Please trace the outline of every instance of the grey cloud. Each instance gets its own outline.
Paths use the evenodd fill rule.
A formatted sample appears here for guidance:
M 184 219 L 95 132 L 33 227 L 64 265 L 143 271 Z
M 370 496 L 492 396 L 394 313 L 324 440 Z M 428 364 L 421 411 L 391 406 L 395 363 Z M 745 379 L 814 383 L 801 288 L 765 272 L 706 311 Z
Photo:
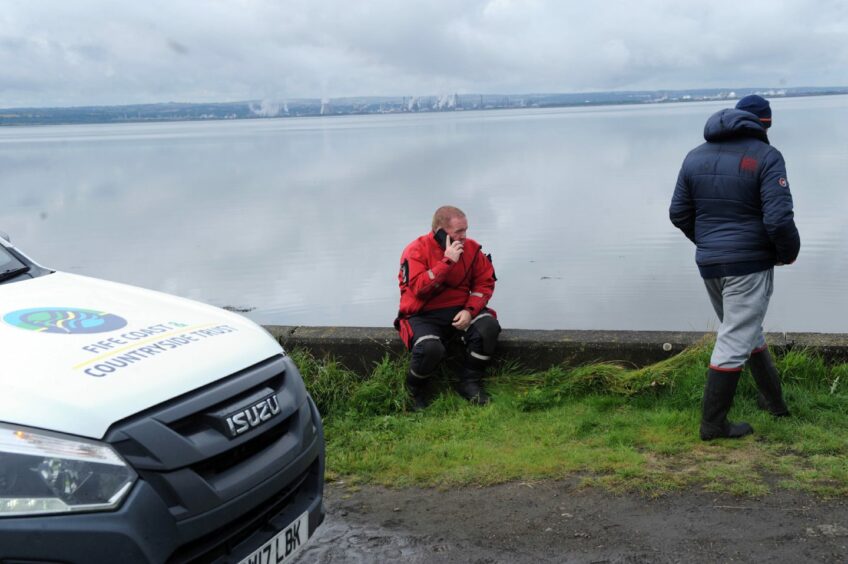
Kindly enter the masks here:
M 168 101 L 211 101 L 364 95 L 403 95 L 459 92 L 504 93 L 735 86 L 848 85 L 848 6 L 838 0 L 683 3 L 670 0 L 606 1 L 602 11 L 595 2 L 561 2 L 550 0 L 363 1 L 254 0 L 111 3 L 104 0 L 52 1 L 15 2 L 0 18 L 0 64 L 15 87 L 0 89 L 0 107 L 69 104 L 111 104 Z

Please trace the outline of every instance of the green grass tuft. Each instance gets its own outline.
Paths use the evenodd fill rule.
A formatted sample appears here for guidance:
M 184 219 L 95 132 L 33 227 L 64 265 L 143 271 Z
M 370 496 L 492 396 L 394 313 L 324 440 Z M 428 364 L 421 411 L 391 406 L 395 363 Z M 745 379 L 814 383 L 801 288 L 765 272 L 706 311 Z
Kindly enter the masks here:
M 387 355 L 374 369 L 371 378 L 364 382 L 353 392 L 349 406 L 359 415 L 364 416 L 387 415 L 400 413 L 406 410 L 408 402 L 407 393 L 405 389 L 405 375 L 407 368 L 406 364 L 398 361 L 391 361 Z
M 412 413 L 404 382 L 409 360 L 385 358 L 375 366 L 371 378 L 361 379 L 331 359 L 317 360 L 305 350 L 291 353 L 325 419 L 328 475 L 356 483 L 445 487 L 467 484 L 487 485 L 507 481 L 580 477 L 583 484 L 653 496 L 687 487 L 747 496 L 762 496 L 773 488 L 796 489 L 824 496 L 848 496 L 848 364 L 829 366 L 809 351 L 793 350 L 775 360 L 784 377 L 784 392 L 793 417 L 776 419 L 756 408 L 756 390 L 748 373 L 744 372 L 730 418 L 751 422 L 756 434 L 741 440 L 699 441 L 697 434 L 705 372 L 712 344 L 706 341 L 666 360 L 640 369 L 630 369 L 607 362 L 575 367 L 555 366 L 543 372 L 526 373 L 516 364 L 498 367 L 486 382 L 494 401 L 485 407 L 470 406 L 453 391 L 447 369 L 435 379 L 436 398 L 422 413 Z
M 309 351 L 302 349 L 294 349 L 288 352 L 297 365 L 302 375 L 307 388 L 321 413 L 325 415 L 339 414 L 347 411 L 350 400 L 355 391 L 362 385 L 363 380 L 354 373 L 346 369 L 331 358 L 320 360 L 316 359 Z

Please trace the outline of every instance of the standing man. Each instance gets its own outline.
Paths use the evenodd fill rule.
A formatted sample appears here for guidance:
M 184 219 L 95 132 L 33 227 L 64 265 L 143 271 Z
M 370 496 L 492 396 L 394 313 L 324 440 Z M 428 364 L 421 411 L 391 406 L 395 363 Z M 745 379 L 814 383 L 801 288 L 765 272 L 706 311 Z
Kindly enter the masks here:
M 767 130 L 773 121 L 769 102 L 760 96 L 751 95 L 740 99 L 735 108 L 721 110 L 708 119 L 704 132 L 706 142 L 690 152 L 683 162 L 670 207 L 670 219 L 696 246 L 696 261 L 711 301 L 721 323 L 711 357 L 704 394 L 700 436 L 703 441 L 723 437 L 739 438 L 754 431 L 748 423 L 730 423 L 727 418 L 743 366 L 747 360 L 759 392 L 758 404 L 775 416 L 787 416 L 789 412 L 783 400 L 779 375 L 770 357 L 763 333 L 762 325 L 773 289 L 773 266 L 794 263 L 800 248 L 800 238 L 794 222 L 793 207 L 783 156 L 768 143 Z
M 453 335 L 460 334 L 467 349 L 457 391 L 470 402 L 483 405 L 489 402 L 489 397 L 481 385 L 484 372 L 495 350 L 497 339 L 501 329 L 494 312 L 486 307 L 493 294 L 496 279 L 490 256 L 484 255 L 478 242 L 466 237 L 468 224 L 465 214 L 454 206 L 442 206 L 434 213 L 431 232 L 417 238 L 403 250 L 399 272 L 400 300 L 399 312 L 394 324 L 406 346 L 412 353 L 406 382 L 413 399 L 415 410 L 423 409 L 429 401 L 427 383 L 445 354 L 445 342 Z

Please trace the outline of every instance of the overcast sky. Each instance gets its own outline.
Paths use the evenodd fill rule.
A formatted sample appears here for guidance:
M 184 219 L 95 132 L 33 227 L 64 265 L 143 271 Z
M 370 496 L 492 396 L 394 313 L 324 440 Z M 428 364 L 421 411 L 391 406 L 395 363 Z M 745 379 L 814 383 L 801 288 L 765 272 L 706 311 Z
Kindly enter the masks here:
M 377 95 L 423 95 L 457 93 L 516 93 L 712 87 L 848 86 L 848 2 L 841 0 L 428 0 L 0 0 L 0 107 L 97 105 L 164 102 L 207 102 Z

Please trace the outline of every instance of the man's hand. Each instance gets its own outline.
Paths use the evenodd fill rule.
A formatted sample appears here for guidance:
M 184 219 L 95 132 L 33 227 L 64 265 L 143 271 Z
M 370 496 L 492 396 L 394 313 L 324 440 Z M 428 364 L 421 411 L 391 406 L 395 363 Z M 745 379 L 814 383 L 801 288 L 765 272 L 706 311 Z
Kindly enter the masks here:
M 463 245 L 461 241 L 452 241 L 450 237 L 451 236 L 447 236 L 446 243 L 445 256 L 454 262 L 458 262 L 463 251 Z
M 453 319 L 452 326 L 459 330 L 465 331 L 469 326 L 471 322 L 471 314 L 468 310 L 464 309 L 457 313 Z

